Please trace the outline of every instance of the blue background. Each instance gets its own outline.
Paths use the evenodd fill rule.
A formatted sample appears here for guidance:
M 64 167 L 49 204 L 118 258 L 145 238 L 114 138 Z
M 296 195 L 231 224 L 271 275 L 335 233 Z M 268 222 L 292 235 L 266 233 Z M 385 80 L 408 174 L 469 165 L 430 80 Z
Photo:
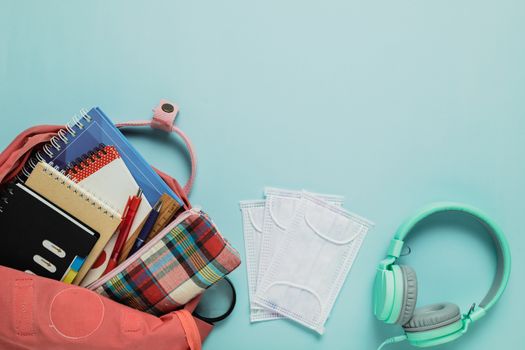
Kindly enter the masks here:
M 116 121 L 149 118 L 152 108 L 163 97 L 176 101 L 182 109 L 176 123 L 193 139 L 199 158 L 198 178 L 191 200 L 202 205 L 212 216 L 227 238 L 245 255 L 238 200 L 261 198 L 263 187 L 269 185 L 346 195 L 345 207 L 377 223 L 367 237 L 332 312 L 322 337 L 284 320 L 249 325 L 245 265 L 231 275 L 239 291 L 238 306 L 233 316 L 218 326 L 205 345 L 205 349 L 375 349 L 383 338 L 401 333 L 398 327 L 383 325 L 372 317 L 371 291 L 376 263 L 384 256 L 390 238 L 403 219 L 428 202 L 445 199 L 468 202 L 488 212 L 507 234 L 513 257 L 513 275 L 501 302 L 469 331 L 468 335 L 442 349 L 477 349 L 516 348 L 523 343 L 524 278 L 523 231 L 525 180 L 525 2 L 520 0 L 482 1 L 258 1 L 217 1 L 68 1 L 3 1 L 0 6 L 0 145 L 3 149 L 21 130 L 35 124 L 64 123 L 82 107 L 99 106 Z M 419 305 L 442 301 L 454 301 L 465 311 L 473 301 L 479 301 L 491 283 L 495 262 L 489 239 L 478 229 L 452 225 L 430 228 L 408 241 L 414 252 L 403 260 L 417 268 L 420 290 Z M 174 148 L 165 139 L 132 135 L 133 142 L 152 163 L 184 180 L 188 177 L 188 161 L 182 147 Z

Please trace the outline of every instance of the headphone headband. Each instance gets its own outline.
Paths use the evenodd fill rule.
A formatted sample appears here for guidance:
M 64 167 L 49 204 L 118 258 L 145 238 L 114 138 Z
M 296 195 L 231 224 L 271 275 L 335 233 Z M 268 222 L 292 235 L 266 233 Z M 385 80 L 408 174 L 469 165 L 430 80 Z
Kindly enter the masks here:
M 489 309 L 494 305 L 501 296 L 507 284 L 509 278 L 511 261 L 509 246 L 503 233 L 495 223 L 490 218 L 477 208 L 465 204 L 450 202 L 438 202 L 425 207 L 412 217 L 405 222 L 397 231 L 391 242 L 388 253 L 389 257 L 395 259 L 399 258 L 404 244 L 404 240 L 417 224 L 433 214 L 451 211 L 465 213 L 477 219 L 486 228 L 493 240 L 496 248 L 497 258 L 497 271 L 491 287 L 486 295 L 482 300 L 477 307 L 473 307 L 469 312 L 469 317 L 473 320 L 481 318 L 485 313 Z

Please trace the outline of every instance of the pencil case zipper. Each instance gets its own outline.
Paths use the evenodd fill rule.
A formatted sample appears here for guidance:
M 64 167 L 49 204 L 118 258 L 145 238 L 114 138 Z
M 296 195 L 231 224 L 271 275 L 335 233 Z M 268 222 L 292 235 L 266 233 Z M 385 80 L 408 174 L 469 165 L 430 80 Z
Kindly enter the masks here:
M 94 290 L 98 288 L 109 280 L 117 275 L 138 259 L 142 254 L 165 237 L 172 229 L 178 225 L 183 221 L 193 214 L 200 214 L 201 210 L 195 207 L 181 213 L 175 220 L 166 227 L 150 241 L 147 243 L 131 256 L 129 257 L 123 262 L 110 272 L 96 280 L 90 284 L 85 287 L 90 290 Z

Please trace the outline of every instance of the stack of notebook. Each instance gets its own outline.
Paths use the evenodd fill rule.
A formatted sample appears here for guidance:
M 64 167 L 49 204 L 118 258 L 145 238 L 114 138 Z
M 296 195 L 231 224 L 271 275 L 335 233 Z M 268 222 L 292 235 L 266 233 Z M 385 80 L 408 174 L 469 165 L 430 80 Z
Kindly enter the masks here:
M 5 194 L 0 194 L 0 224 L 3 229 L 18 234 L 4 234 L 6 238 L 0 248 L 0 264 L 31 273 L 79 285 L 87 285 L 102 276 L 106 268 L 122 227 L 121 223 L 129 204 L 128 200 L 140 190 L 139 205 L 134 215 L 122 253 L 119 257 L 120 262 L 126 258 L 156 203 L 162 203 L 162 209 L 151 230 L 150 236 L 161 230 L 183 205 L 182 201 L 154 171 L 99 108 L 95 108 L 73 120 L 28 161 L 23 173 L 19 178 L 23 183 L 11 184 L 2 190 Z

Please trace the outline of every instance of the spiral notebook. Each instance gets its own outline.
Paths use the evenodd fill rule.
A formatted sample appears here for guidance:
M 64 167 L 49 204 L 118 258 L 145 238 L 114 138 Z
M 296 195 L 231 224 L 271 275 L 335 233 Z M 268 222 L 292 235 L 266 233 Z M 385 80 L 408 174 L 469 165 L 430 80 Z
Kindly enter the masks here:
M 167 193 L 177 200 L 181 206 L 182 201 L 160 177 L 128 141 L 105 114 L 96 106 L 88 112 L 80 111 L 81 116 L 73 118 L 63 129 L 37 152 L 33 158 L 28 161 L 20 176 L 28 176 L 39 161 L 43 161 L 61 170 L 66 169 L 73 161 L 79 161 L 88 156 L 88 152 L 101 144 L 115 146 L 135 180 L 143 191 L 146 199 L 152 206 L 156 203 L 163 193 Z
M 22 184 L 18 183 L 14 185 L 8 185 L 1 196 L 0 207 L 0 226 L 2 230 L 2 239 L 0 243 L 0 265 L 9 267 L 41 276 L 70 283 L 74 278 L 99 238 L 99 234 L 86 226 Z
M 66 169 L 65 173 L 72 181 L 91 193 L 100 198 L 104 198 L 105 202 L 122 213 L 130 196 L 138 192 L 139 186 L 135 180 L 115 147 L 102 145 L 92 150 L 80 161 L 71 163 L 69 168 Z M 82 287 L 94 281 L 100 277 L 108 264 L 110 255 L 116 242 L 117 235 L 113 235 L 104 248 L 99 257 L 81 283 Z M 148 215 L 152 208 L 150 204 L 145 199 L 143 194 L 143 199 L 141 202 L 131 228 L 131 232 L 137 230 L 141 223 Z M 129 235 L 128 240 L 132 237 Z
M 69 178 L 54 168 L 47 163 L 39 162 L 26 181 L 26 185 L 39 194 L 71 215 L 87 225 L 100 234 L 100 237 L 72 283 L 78 285 L 88 272 L 99 256 L 116 230 L 121 221 L 121 215 L 104 202 L 103 200 L 79 186 Z

